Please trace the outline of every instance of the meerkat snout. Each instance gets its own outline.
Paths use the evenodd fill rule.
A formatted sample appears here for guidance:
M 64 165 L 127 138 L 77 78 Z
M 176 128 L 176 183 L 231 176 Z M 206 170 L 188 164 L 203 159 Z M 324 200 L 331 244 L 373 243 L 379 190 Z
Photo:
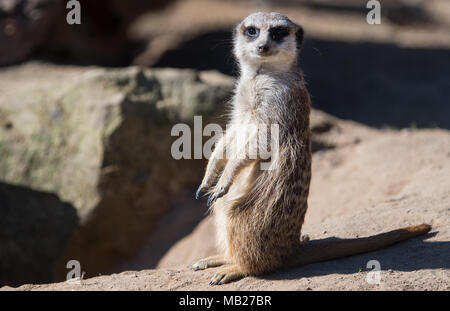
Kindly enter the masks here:
M 290 20 L 285 16 L 279 13 L 266 13 L 258 12 L 250 15 L 237 25 L 234 31 L 234 54 L 241 65 L 259 68 L 263 67 L 282 68 L 286 68 L 297 62 L 297 58 L 303 41 L 303 31 L 301 27 Z
M 268 44 L 259 44 L 257 48 L 258 53 L 262 55 L 266 54 L 269 50 L 269 48 Z

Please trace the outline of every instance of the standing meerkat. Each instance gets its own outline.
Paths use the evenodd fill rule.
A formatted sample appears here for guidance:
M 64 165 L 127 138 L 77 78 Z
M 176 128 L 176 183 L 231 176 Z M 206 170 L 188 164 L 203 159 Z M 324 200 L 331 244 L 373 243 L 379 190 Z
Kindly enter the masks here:
M 258 12 L 250 15 L 237 25 L 234 31 L 234 54 L 240 65 L 240 75 L 235 89 L 230 120 L 225 134 L 217 143 L 208 163 L 204 177 L 195 198 L 203 194 L 209 195 L 208 201 L 215 219 L 218 247 L 223 254 L 206 258 L 194 264 L 191 269 L 198 270 L 225 265 L 212 279 L 210 285 L 223 284 L 250 275 L 260 275 L 277 269 L 327 260 L 375 250 L 418 235 L 424 234 L 430 230 L 430 225 L 413 226 L 369 237 L 318 243 L 301 241 L 301 231 L 306 211 L 311 175 L 311 157 L 309 117 L 310 113 L 310 99 L 297 58 L 303 42 L 303 29 L 279 13 L 264 13 Z M 269 150 L 270 164 L 268 169 L 262 169 L 263 158 L 267 159 L 268 153 L 256 150 L 259 133 L 266 133 L 273 123 L 278 125 L 277 147 Z

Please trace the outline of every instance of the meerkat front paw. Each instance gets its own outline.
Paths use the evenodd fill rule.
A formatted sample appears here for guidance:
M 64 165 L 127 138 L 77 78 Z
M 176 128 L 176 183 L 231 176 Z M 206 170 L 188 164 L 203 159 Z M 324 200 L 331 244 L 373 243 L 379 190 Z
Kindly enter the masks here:
M 223 196 L 228 193 L 229 186 L 225 187 L 226 186 L 221 186 L 208 198 L 207 204 L 208 206 L 212 205 L 215 201 Z
M 213 277 L 209 283 L 209 285 L 220 285 L 231 282 L 236 281 L 247 276 L 247 272 L 246 274 L 238 265 L 232 265 L 223 268 Z

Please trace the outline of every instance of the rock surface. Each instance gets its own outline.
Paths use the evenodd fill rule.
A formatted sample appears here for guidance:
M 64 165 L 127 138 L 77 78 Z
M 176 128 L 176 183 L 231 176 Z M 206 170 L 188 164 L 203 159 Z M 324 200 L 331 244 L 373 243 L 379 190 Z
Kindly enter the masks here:
M 153 228 L 159 218 L 168 211 L 171 203 L 182 190 L 196 184 L 201 177 L 202 161 L 175 160 L 170 156 L 172 143 L 171 128 L 176 122 L 193 123 L 193 114 L 207 116 L 220 111 L 220 106 L 227 100 L 232 83 L 230 78 L 211 72 L 163 69 L 152 71 L 133 67 L 121 70 L 108 70 L 91 68 L 61 67 L 30 63 L 17 68 L 11 68 L 0 73 L 0 153 L 0 180 L 9 184 L 20 185 L 36 191 L 45 191 L 53 194 L 76 209 L 81 225 L 72 236 L 63 256 L 54 266 L 56 278 L 65 279 L 67 260 L 76 259 L 83 263 L 88 276 L 106 272 L 118 261 L 134 254 L 144 238 Z M 15 255 L 2 250 L 1 259 L 14 261 Z M 56 245 L 46 251 L 59 255 L 61 246 Z M 41 213 L 38 208 L 26 212 Z M 45 81 L 39 80 L 39 75 L 45 75 Z M 48 262 L 46 266 L 53 264 L 54 260 Z M 2 227 L 0 231 L 10 229 Z

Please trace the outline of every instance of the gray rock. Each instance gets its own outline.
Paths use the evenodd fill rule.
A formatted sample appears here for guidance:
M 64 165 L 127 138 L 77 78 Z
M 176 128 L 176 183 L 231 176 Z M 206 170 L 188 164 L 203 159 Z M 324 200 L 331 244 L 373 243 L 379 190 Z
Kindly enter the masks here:
M 15 90 L 10 90 L 5 82 L 4 93 L 0 102 L 0 180 L 32 189 L 53 193 L 76 209 L 81 225 L 73 234 L 63 255 L 53 267 L 58 280 L 64 279 L 67 272 L 66 261 L 73 259 L 79 260 L 87 276 L 105 273 L 124 258 L 133 255 L 160 218 L 170 207 L 172 201 L 181 190 L 196 185 L 201 179 L 204 163 L 199 161 L 173 159 L 170 152 L 171 142 L 177 138 L 171 136 L 171 128 L 176 122 L 191 123 L 194 115 L 213 116 L 228 98 L 232 85 L 231 79 L 217 73 L 167 69 L 143 70 L 136 67 L 117 70 L 94 69 L 83 72 L 78 69 L 67 68 L 65 74 L 56 76 L 48 83 L 38 81 L 45 70 L 38 71 L 28 70 L 35 77 L 30 77 L 25 66 L 23 83 L 14 85 Z M 38 240 L 42 238 L 39 230 L 29 239 Z

